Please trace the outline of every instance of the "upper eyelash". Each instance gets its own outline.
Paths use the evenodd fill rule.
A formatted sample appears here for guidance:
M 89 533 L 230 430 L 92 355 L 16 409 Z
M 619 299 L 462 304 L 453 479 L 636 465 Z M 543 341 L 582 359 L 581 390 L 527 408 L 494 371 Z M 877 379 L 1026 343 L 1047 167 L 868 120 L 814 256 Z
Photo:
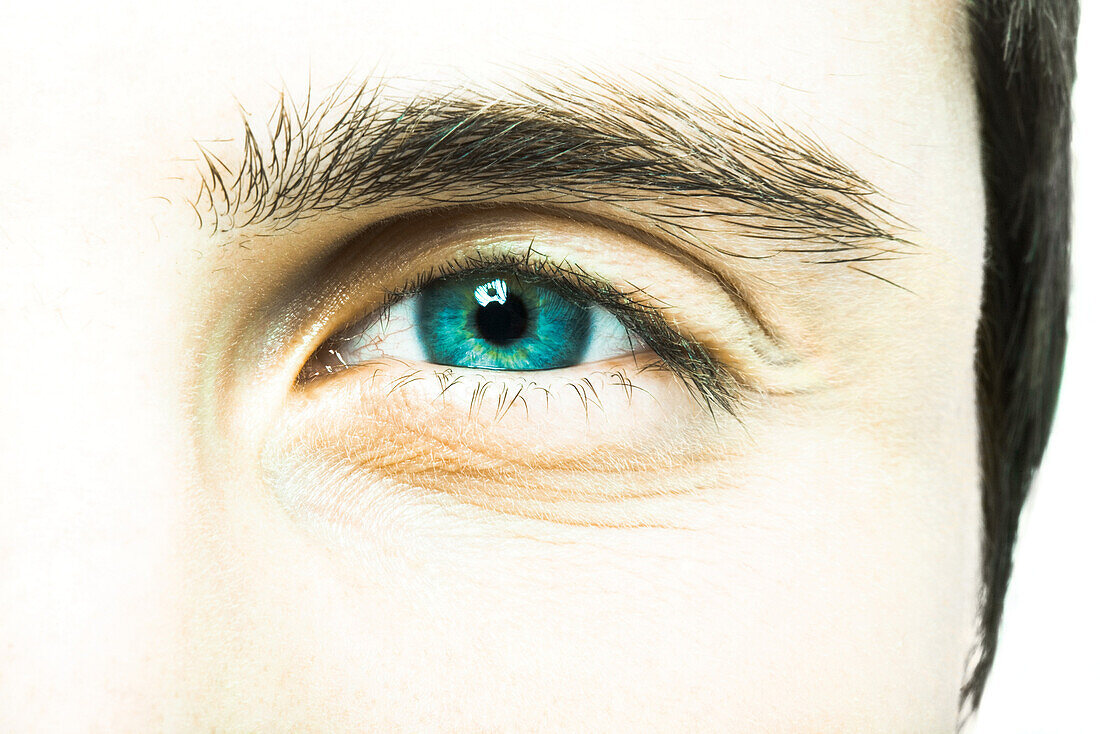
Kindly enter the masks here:
M 549 286 L 580 303 L 594 304 L 604 308 L 644 340 L 646 344 L 709 410 L 733 414 L 747 388 L 734 372 L 719 360 L 703 345 L 674 329 L 662 313 L 665 306 L 639 286 L 625 291 L 571 263 L 552 260 L 530 246 L 523 255 L 511 253 L 475 254 L 453 259 L 418 275 L 399 288 L 387 291 L 376 311 L 380 314 L 399 301 L 418 294 L 434 281 L 451 276 L 498 272 L 503 268 L 513 271 L 516 276 L 540 285 Z

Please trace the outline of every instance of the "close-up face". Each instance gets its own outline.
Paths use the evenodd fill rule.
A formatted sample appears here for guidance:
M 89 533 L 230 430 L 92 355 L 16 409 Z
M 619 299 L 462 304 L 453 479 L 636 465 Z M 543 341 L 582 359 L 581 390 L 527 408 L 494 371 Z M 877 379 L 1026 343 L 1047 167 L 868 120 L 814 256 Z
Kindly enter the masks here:
M 5 473 L 0 499 L 0 726 L 5 731 L 528 731 L 953 732 L 977 637 L 982 526 L 975 355 L 982 290 L 985 213 L 979 124 L 963 3 L 957 0 L 777 0 L 721 3 L 277 3 L 252 7 L 31 9 L 3 31 L 5 113 L 0 140 L 0 278 L 5 326 L 0 404 Z

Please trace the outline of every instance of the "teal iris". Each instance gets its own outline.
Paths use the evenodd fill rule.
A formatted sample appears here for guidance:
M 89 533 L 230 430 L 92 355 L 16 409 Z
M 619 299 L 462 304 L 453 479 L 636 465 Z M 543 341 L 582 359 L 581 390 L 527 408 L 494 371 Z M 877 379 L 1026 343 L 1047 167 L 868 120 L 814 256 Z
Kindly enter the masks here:
M 416 318 L 418 337 L 429 361 L 438 364 L 472 368 L 510 370 L 542 370 L 572 366 L 580 361 L 589 344 L 592 320 L 590 309 L 569 300 L 553 288 L 528 282 L 513 275 L 489 273 L 475 276 L 446 277 L 429 284 L 421 291 Z

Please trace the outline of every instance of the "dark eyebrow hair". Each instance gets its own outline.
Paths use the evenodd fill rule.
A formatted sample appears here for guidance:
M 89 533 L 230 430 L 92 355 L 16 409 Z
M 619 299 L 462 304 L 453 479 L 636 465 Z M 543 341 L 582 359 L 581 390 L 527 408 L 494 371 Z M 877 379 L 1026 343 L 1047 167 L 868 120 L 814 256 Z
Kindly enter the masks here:
M 393 102 L 385 96 L 385 82 L 342 83 L 320 100 L 296 105 L 284 91 L 265 128 L 255 128 L 244 111 L 244 146 L 233 167 L 200 144 L 201 185 L 193 206 L 201 224 L 222 232 L 254 227 L 277 230 L 325 213 L 367 207 L 392 199 L 414 199 L 436 207 L 490 203 L 503 197 L 537 197 L 537 202 L 566 205 L 598 202 L 630 209 L 641 202 L 652 204 L 642 216 L 668 234 L 699 246 L 699 233 L 717 221 L 735 226 L 739 236 L 777 242 L 779 251 L 801 253 L 814 262 L 854 263 L 899 256 L 909 243 L 898 234 L 905 226 L 881 205 L 874 187 L 810 136 L 762 115 L 754 119 L 688 82 L 677 90 L 646 76 L 627 81 L 585 71 L 557 77 L 533 76 L 507 89 L 459 87 Z

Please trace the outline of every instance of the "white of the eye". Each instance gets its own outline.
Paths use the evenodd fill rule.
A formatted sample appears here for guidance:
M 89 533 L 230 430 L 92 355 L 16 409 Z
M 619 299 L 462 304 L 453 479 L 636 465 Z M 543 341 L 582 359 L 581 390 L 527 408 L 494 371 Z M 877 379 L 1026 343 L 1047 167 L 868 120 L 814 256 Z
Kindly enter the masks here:
M 352 334 L 338 346 L 336 350 L 340 358 L 348 365 L 360 364 L 373 359 L 390 358 L 411 362 L 426 361 L 426 356 L 418 335 L 415 321 L 420 295 L 414 295 L 402 299 L 386 308 L 374 321 L 357 333 Z
M 591 310 L 591 332 L 589 344 L 581 358 L 581 363 L 602 361 L 630 354 L 644 346 L 640 338 L 625 327 L 621 321 L 604 308 L 593 306 Z
M 390 358 L 409 362 L 426 361 L 427 357 L 419 337 L 415 321 L 420 295 L 411 295 L 389 306 L 373 322 L 340 342 L 335 351 L 346 365 L 355 365 L 375 359 Z M 642 340 L 626 328 L 623 323 L 604 308 L 592 306 L 589 343 L 581 357 L 580 363 L 597 362 L 627 355 L 644 346 Z M 478 290 L 496 288 L 495 294 L 484 293 L 486 303 L 497 301 L 503 303 L 506 298 L 506 285 L 501 280 L 481 286 Z M 475 298 L 481 303 L 480 293 L 475 293 Z

